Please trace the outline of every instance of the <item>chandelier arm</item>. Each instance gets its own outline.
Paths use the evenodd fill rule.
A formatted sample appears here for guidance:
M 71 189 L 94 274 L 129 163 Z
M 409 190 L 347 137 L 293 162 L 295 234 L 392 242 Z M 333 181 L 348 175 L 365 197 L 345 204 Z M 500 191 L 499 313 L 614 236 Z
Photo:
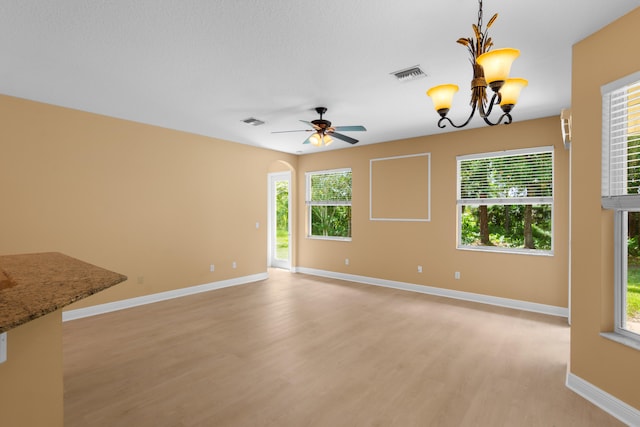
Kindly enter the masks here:
M 494 92 L 494 93 L 489 103 L 489 108 L 485 112 L 484 103 L 480 102 L 480 107 L 479 112 L 482 118 L 486 118 L 486 117 L 490 116 L 494 106 L 495 105 L 499 104 L 501 101 L 501 94 L 498 92 Z
M 446 115 L 441 117 L 439 121 L 438 122 L 438 127 L 440 128 L 444 128 L 446 127 L 445 120 L 449 122 L 449 124 L 455 128 L 462 128 L 466 126 L 470 121 L 474 115 L 476 110 L 476 105 L 474 104 L 471 112 L 468 118 L 463 124 L 459 125 L 454 124 Z
M 503 113 L 495 123 L 491 122 L 488 118 L 489 117 L 483 117 L 483 121 L 490 126 L 493 126 L 501 124 L 503 120 L 505 120 L 504 124 L 507 125 L 511 123 L 512 123 L 512 116 L 508 113 Z
M 501 119 L 506 118 L 507 119 L 504 124 L 507 125 L 511 123 L 512 123 L 512 115 L 511 117 L 510 113 L 504 113 L 501 117 L 499 121 L 498 120 L 498 124 L 503 120 Z

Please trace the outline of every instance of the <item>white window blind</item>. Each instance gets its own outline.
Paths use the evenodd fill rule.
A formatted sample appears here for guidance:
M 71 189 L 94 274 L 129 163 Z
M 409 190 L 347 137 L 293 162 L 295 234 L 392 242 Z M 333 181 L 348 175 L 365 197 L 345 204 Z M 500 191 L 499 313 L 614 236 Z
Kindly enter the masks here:
M 352 192 L 351 189 L 351 170 L 336 170 L 332 171 L 309 173 L 307 177 L 308 181 L 307 192 L 307 204 L 314 205 L 350 205 Z
M 553 147 L 540 147 L 535 149 L 517 150 L 512 150 L 499 153 L 488 153 L 480 155 L 458 156 L 458 205 L 515 204 L 547 204 L 553 202 Z
M 640 72 L 621 80 L 610 84 L 603 87 L 603 114 L 602 121 L 603 125 L 602 164 L 602 205 L 606 208 L 625 208 L 640 207 Z

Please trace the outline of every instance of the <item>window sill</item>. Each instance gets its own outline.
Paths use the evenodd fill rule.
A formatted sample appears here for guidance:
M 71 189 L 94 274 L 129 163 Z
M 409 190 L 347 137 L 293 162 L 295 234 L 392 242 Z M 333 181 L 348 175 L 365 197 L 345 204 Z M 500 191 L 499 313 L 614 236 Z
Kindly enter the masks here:
M 605 338 L 635 349 L 640 351 L 640 341 L 636 339 L 617 333 L 613 332 L 601 332 L 600 335 Z
M 544 256 L 550 257 L 554 256 L 554 251 L 540 250 L 523 249 L 515 248 L 502 248 L 494 246 L 457 246 L 457 250 L 462 250 L 482 252 L 500 253 L 507 254 L 523 255 Z
M 348 242 L 352 241 L 352 238 L 348 237 L 342 237 L 322 236 L 307 236 L 308 239 L 319 240 L 341 241 L 348 241 Z

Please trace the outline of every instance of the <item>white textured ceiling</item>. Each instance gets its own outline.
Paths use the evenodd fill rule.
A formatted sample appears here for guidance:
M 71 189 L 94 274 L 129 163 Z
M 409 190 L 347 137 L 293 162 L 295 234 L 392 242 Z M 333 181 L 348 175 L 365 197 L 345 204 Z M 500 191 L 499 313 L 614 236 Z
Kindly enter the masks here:
M 460 37 L 472 36 L 471 24 L 477 22 L 477 0 L 326 0 L 321 2 L 308 0 L 110 0 L 1 0 L 0 5 L 0 93 L 291 153 L 309 153 L 319 149 L 301 144 L 307 133 L 274 134 L 270 132 L 305 128 L 299 121 L 317 119 L 314 106 L 328 107 L 325 117 L 336 125 L 365 125 L 369 132 L 345 133 L 367 144 L 442 132 L 436 126 L 438 117 L 424 91 L 433 85 L 450 82 L 461 86 L 450 116 L 459 122 L 467 117 L 471 72 L 466 49 L 454 42 Z M 520 48 L 522 56 L 513 64 L 512 75 L 530 80 L 513 112 L 514 121 L 555 115 L 570 104 L 571 45 L 640 5 L 640 0 L 484 0 L 485 22 L 497 11 L 500 15 L 490 31 L 496 46 Z M 396 81 L 389 73 L 418 64 L 429 77 L 403 83 Z M 251 116 L 267 122 L 254 128 L 241 122 Z M 351 147 L 338 140 L 329 149 Z M 482 126 L 478 118 L 470 126 Z

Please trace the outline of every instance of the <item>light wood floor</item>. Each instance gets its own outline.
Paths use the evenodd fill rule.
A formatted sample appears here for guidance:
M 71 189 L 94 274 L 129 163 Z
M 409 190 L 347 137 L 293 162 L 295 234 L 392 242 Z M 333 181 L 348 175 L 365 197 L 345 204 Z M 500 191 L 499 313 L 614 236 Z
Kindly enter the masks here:
M 272 270 L 268 280 L 64 323 L 65 427 L 78 426 L 331 426 L 618 426 L 623 424 L 564 387 L 570 333 L 565 319 L 353 283 Z

